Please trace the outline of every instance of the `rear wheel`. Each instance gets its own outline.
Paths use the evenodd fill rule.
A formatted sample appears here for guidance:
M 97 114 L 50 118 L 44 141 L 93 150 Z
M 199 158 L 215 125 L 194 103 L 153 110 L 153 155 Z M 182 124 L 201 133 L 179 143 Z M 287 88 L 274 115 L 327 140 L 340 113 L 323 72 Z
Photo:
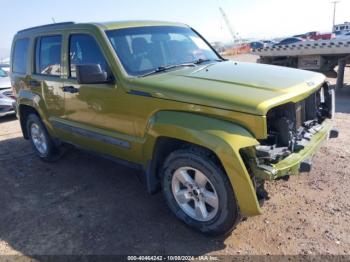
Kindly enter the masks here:
M 30 114 L 27 118 L 26 125 L 30 140 L 32 145 L 35 152 L 42 160 L 51 162 L 58 160 L 60 156 L 60 152 L 58 148 L 54 144 L 44 125 L 39 117 L 35 114 Z
M 239 220 L 239 214 L 237 205 L 231 185 L 225 173 L 221 167 L 205 150 L 194 148 L 177 150 L 169 155 L 164 165 L 162 172 L 163 177 L 162 182 L 163 192 L 169 207 L 178 218 L 196 230 L 209 235 L 222 235 L 230 233 Z

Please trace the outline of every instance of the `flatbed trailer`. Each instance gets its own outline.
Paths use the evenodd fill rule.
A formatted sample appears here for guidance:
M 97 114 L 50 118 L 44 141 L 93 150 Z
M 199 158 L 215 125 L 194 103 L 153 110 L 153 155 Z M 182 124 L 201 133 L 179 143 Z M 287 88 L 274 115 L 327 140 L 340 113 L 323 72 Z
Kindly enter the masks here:
M 350 64 L 350 39 L 333 39 L 331 40 L 305 41 L 286 45 L 272 46 L 252 50 L 252 54 L 260 55 L 258 62 L 266 64 L 270 64 L 291 67 L 321 72 L 332 77 L 337 77 L 337 87 L 343 87 L 344 72 L 345 66 Z M 335 72 L 335 67 L 338 66 L 337 72 Z

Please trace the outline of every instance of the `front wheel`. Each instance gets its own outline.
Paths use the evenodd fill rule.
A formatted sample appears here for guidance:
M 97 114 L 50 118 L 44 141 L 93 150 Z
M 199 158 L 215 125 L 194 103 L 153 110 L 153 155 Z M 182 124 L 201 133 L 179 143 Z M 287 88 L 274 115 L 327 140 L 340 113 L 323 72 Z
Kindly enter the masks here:
M 162 172 L 163 177 L 162 182 L 163 192 L 169 207 L 178 218 L 194 229 L 208 235 L 224 235 L 230 233 L 239 220 L 239 214 L 237 205 L 230 182 L 220 165 L 213 157 L 204 150 L 195 148 L 181 149 L 171 153 L 165 162 Z
M 61 155 L 59 148 L 55 146 L 52 140 L 40 118 L 35 114 L 30 114 L 27 118 L 26 125 L 30 140 L 34 150 L 37 155 L 43 160 L 49 162 L 55 161 L 59 159 Z

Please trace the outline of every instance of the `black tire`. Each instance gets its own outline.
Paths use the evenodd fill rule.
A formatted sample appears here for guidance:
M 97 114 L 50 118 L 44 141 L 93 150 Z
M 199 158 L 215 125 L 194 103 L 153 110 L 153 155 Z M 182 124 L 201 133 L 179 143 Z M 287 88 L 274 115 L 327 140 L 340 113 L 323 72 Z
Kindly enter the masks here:
M 31 142 L 33 148 L 37 156 L 42 160 L 46 162 L 52 162 L 56 161 L 61 157 L 61 153 L 58 147 L 54 144 L 52 139 L 48 133 L 47 129 L 46 128 L 39 117 L 35 114 L 31 114 L 26 118 L 26 123 L 27 133 Z M 46 141 L 47 149 L 45 152 L 40 152 L 34 142 L 31 129 L 33 125 L 35 125 L 41 129 L 42 131 L 43 136 Z
M 220 165 L 210 153 L 205 150 L 195 147 L 191 147 L 189 148 L 176 150 L 168 156 L 163 166 L 162 173 L 162 188 L 164 196 L 169 207 L 176 217 L 192 228 L 206 235 L 213 236 L 226 235 L 232 232 L 233 229 L 240 219 L 238 207 L 231 184 L 226 174 Z M 186 214 L 180 206 L 174 196 L 172 189 L 172 181 L 174 172 L 182 167 L 190 167 L 198 170 L 207 177 L 210 182 L 215 189 L 218 197 L 218 206 L 216 215 L 208 221 L 199 221 Z

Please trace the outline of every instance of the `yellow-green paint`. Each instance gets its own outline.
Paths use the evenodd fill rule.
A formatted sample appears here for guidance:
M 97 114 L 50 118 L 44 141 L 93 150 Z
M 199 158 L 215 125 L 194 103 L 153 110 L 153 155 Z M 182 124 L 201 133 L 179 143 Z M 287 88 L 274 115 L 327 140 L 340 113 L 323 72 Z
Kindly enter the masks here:
M 305 98 L 321 86 L 325 78 L 322 74 L 299 70 L 272 66 L 229 61 L 180 69 L 142 78 L 127 75 L 106 36 L 105 30 L 141 26 L 166 25 L 187 26 L 182 24 L 151 21 L 133 21 L 99 24 L 81 24 L 59 25 L 48 28 L 40 28 L 24 31 L 16 35 L 14 40 L 25 37 L 30 39 L 30 57 L 25 75 L 12 74 L 12 79 L 18 94 L 18 105 L 29 105 L 37 110 L 48 129 L 51 135 L 92 150 L 141 164 L 145 167 L 152 158 L 155 144 L 159 137 L 171 137 L 203 146 L 213 151 L 219 158 L 230 180 L 243 215 L 257 215 L 261 212 L 250 177 L 239 153 L 239 149 L 259 144 L 258 139 L 264 139 L 267 135 L 266 112 L 275 106 L 289 102 L 295 102 Z M 95 38 L 103 53 L 116 80 L 115 84 L 91 85 L 79 85 L 75 79 L 69 78 L 68 45 L 69 35 L 75 33 L 89 34 Z M 33 74 L 34 41 L 37 36 L 61 34 L 63 38 L 62 53 L 62 72 L 59 78 L 46 77 Z M 118 147 L 79 136 L 54 128 L 52 124 L 52 120 L 129 142 L 132 148 Z M 64 85 L 74 86 L 80 90 L 78 94 L 68 94 L 61 91 Z M 29 89 L 28 82 L 31 78 L 40 81 L 42 86 Z M 149 96 L 130 94 L 131 91 L 147 92 Z

